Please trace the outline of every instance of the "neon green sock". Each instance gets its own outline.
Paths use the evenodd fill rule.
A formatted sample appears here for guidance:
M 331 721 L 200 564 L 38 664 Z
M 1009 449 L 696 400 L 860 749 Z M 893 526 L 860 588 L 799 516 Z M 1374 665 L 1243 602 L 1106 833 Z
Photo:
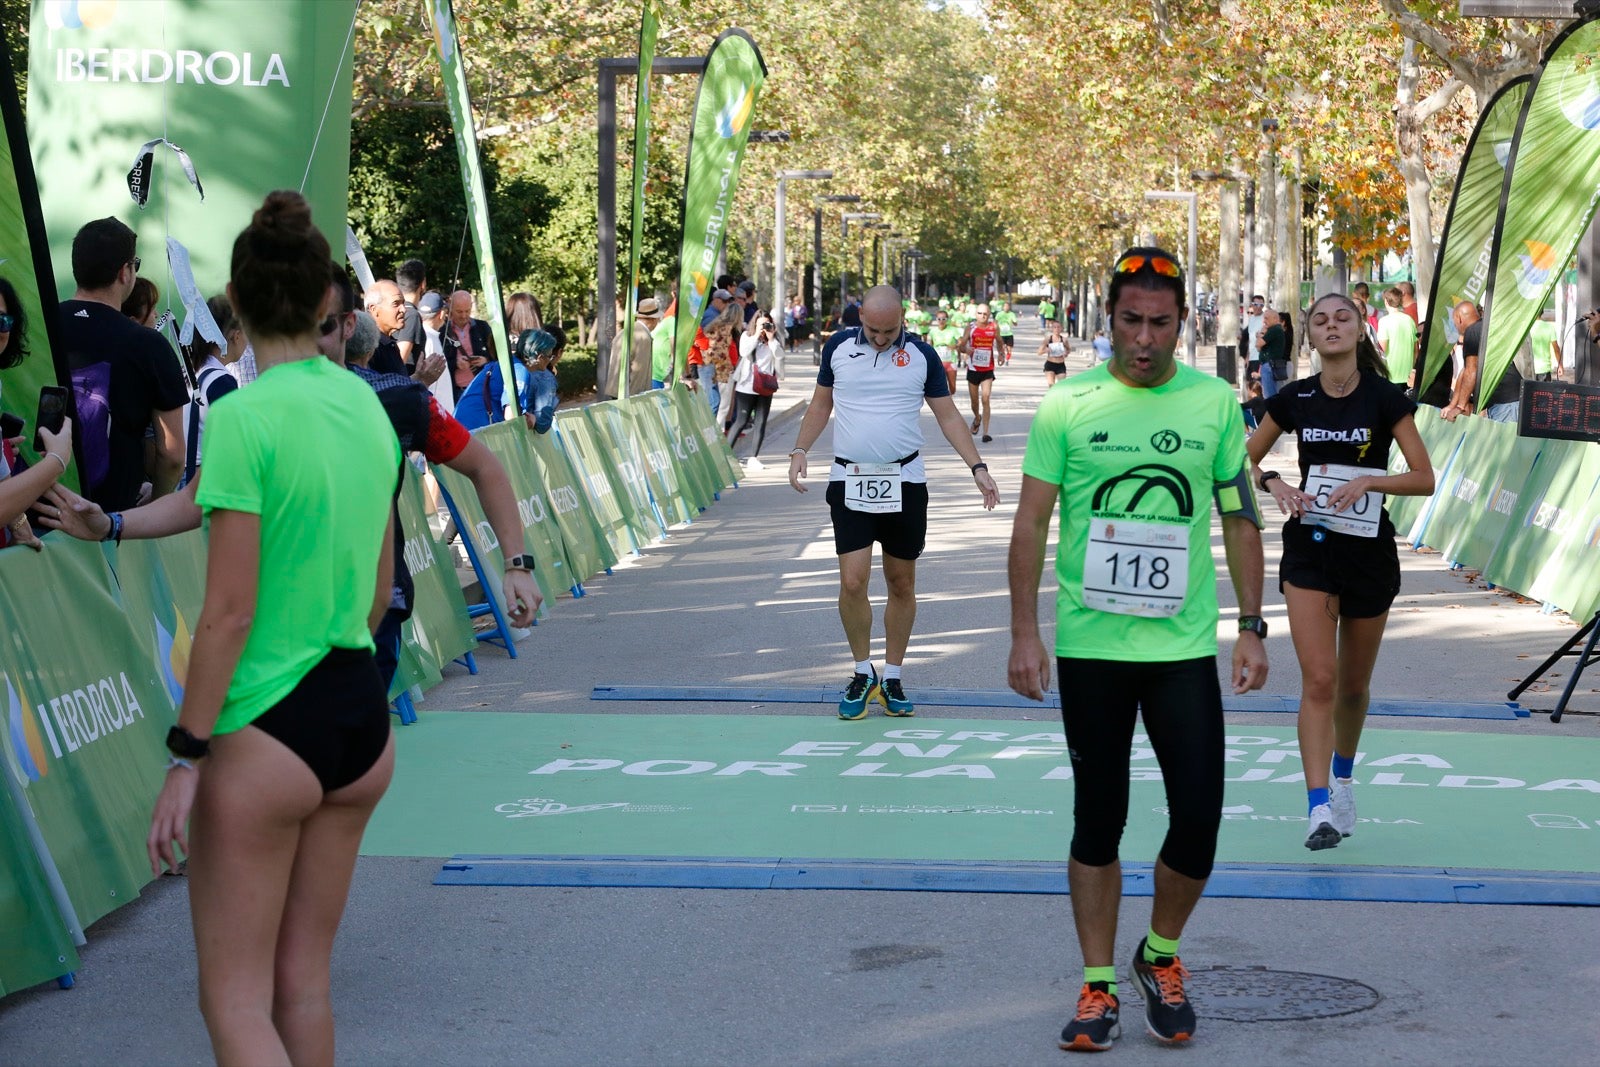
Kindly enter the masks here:
M 1116 970 L 1114 966 L 1090 967 L 1085 966 L 1084 971 L 1084 984 L 1091 984 L 1101 982 L 1108 984 L 1108 992 L 1113 995 L 1117 994 Z
M 1143 954 L 1145 962 L 1153 963 L 1160 957 L 1176 958 L 1178 954 L 1179 940 L 1164 938 L 1151 929 L 1147 935 Z

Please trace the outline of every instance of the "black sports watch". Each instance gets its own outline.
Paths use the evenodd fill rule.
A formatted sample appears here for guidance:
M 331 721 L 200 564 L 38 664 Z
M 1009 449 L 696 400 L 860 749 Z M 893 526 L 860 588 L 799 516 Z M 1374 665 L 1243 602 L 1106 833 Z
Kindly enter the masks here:
M 529 554 L 521 554 L 507 559 L 504 566 L 508 570 L 522 570 L 532 573 L 535 569 L 535 558 Z
M 206 757 L 209 753 L 209 739 L 198 738 L 182 726 L 174 724 L 169 730 L 166 740 L 166 746 L 173 755 L 186 760 L 196 760 Z
M 1268 634 L 1268 625 L 1262 617 L 1257 615 L 1239 616 L 1238 627 L 1240 633 L 1249 632 L 1255 633 L 1264 640 Z

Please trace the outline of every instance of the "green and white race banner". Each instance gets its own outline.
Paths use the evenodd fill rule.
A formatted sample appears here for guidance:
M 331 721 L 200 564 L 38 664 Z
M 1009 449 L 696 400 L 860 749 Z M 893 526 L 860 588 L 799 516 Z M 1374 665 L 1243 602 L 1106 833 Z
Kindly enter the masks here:
M 591 512 L 614 556 L 618 557 L 642 547 L 648 541 L 634 535 L 633 529 L 638 522 L 632 501 L 621 485 L 621 478 L 610 452 L 598 445 L 590 422 L 581 410 L 558 413 L 555 423 L 556 435 L 562 450 L 577 472 Z
M 1437 253 L 1437 263 L 1419 347 L 1423 365 L 1417 377 L 1417 394 L 1442 403 L 1448 402 L 1449 377 L 1436 384 L 1435 379 L 1450 360 L 1452 330 L 1448 328 L 1453 307 L 1463 299 L 1482 304 L 1493 264 L 1493 248 L 1506 174 L 1510 167 L 1517 126 L 1533 75 L 1513 79 L 1497 91 L 1483 111 L 1463 154 Z
M 698 92 L 689 145 L 682 216 L 674 360 L 675 367 L 683 365 L 712 288 L 756 103 L 767 73 L 764 61 L 753 39 L 741 29 L 730 29 L 721 34 L 711 48 Z
M 506 329 L 504 303 L 494 258 L 485 184 L 478 154 L 478 139 L 451 0 L 428 0 L 427 8 L 431 19 L 444 88 L 445 101 L 454 129 L 468 215 L 479 264 L 485 308 L 505 384 L 504 403 L 520 408 Z
M 1488 398 L 1545 306 L 1595 212 L 1600 193 L 1600 66 L 1593 61 L 1600 48 L 1600 17 L 1592 15 L 1564 29 L 1551 46 L 1524 107 L 1506 182 L 1493 256 L 1494 268 L 1486 295 L 1479 397 Z
M 116 214 L 139 232 L 142 272 L 157 282 L 166 308 L 183 306 L 173 278 L 161 268 L 170 236 L 186 247 L 202 299 L 221 292 L 228 278 L 232 243 L 268 191 L 298 188 L 311 203 L 315 220 L 335 250 L 344 246 L 348 196 L 353 38 L 357 0 L 194 0 L 154 3 L 125 0 L 45 0 L 33 3 L 27 117 L 59 292 L 73 292 L 69 251 L 75 231 L 92 219 Z
M 635 127 L 632 169 L 631 230 L 625 301 L 625 315 L 621 336 L 631 339 L 637 312 L 640 256 L 643 241 L 650 113 L 650 85 L 659 27 L 659 0 L 644 0 L 641 17 L 635 102 Z M 618 361 L 615 396 L 627 396 L 631 356 Z

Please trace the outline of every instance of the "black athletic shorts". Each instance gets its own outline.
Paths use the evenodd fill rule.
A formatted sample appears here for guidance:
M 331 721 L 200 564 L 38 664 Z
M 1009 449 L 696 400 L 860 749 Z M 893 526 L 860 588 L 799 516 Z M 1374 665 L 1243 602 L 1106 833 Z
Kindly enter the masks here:
M 1052 373 L 1062 375 L 1066 374 L 1066 365 L 1064 361 L 1054 361 L 1046 360 L 1043 365 L 1043 369 L 1045 373 Z
M 868 513 L 851 510 L 844 505 L 844 481 L 831 481 L 826 491 L 826 499 L 830 507 L 837 556 L 869 547 L 875 542 L 883 546 L 883 554 L 912 562 L 921 556 L 925 546 L 928 508 L 928 491 L 926 483 L 902 482 L 902 511 L 894 513 Z
M 995 379 L 995 373 L 993 369 L 986 369 L 982 370 L 974 369 L 969 366 L 967 370 L 966 379 L 969 384 L 975 384 Z
M 371 650 L 333 648 L 305 676 L 289 694 L 250 723 L 288 747 L 314 772 L 326 793 L 354 783 L 376 764 L 387 745 L 390 729 L 387 695 Z
M 1394 528 L 1385 510 L 1377 538 L 1364 538 L 1326 531 L 1291 518 L 1283 527 L 1280 573 L 1280 592 L 1287 583 L 1303 589 L 1322 591 L 1339 598 L 1339 616 L 1350 618 L 1374 618 L 1387 612 L 1400 589 L 1400 571 Z

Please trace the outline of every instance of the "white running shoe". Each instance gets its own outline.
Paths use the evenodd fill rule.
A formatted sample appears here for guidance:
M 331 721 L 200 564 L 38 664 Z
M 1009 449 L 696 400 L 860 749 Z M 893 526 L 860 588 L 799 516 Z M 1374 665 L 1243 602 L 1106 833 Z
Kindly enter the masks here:
M 745 470 L 758 471 L 765 470 L 765 465 L 755 457 L 751 457 L 746 460 L 745 465 Z
M 1353 781 L 1349 779 L 1334 779 L 1331 789 L 1330 809 L 1333 825 L 1344 838 L 1351 837 L 1357 822 L 1357 813 L 1353 793 Z
M 1308 817 L 1309 830 L 1305 842 L 1306 849 L 1316 851 L 1335 847 L 1341 842 L 1341 833 L 1334 827 L 1332 813 L 1329 804 L 1320 804 L 1312 809 Z

